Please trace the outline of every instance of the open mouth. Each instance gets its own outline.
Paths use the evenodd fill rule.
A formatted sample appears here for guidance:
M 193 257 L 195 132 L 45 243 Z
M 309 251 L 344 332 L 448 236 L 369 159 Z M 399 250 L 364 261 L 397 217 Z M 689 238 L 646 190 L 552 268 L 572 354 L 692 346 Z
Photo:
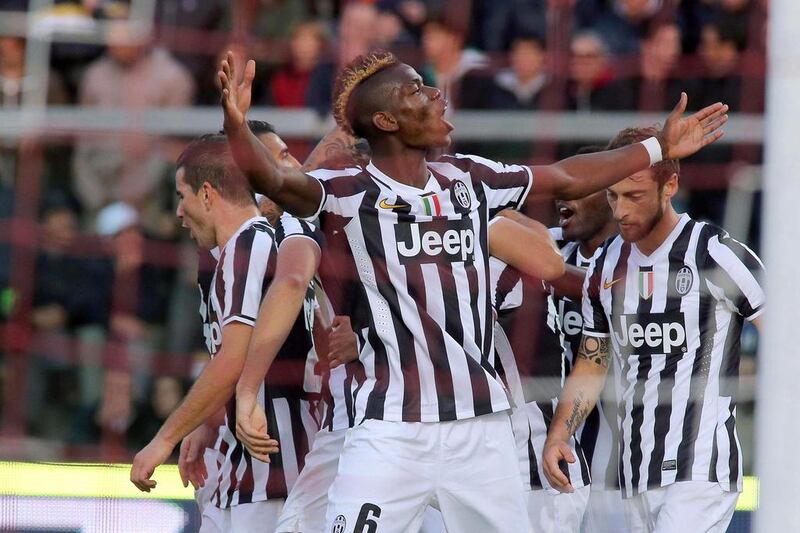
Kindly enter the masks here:
M 454 130 L 454 126 L 450 121 L 445 118 L 449 106 L 449 102 L 445 99 L 444 104 L 444 105 L 442 109 L 441 117 L 442 121 L 448 129 L 448 131 L 452 131 Z
M 560 205 L 558 210 L 559 216 L 559 226 L 564 227 L 569 224 L 574 217 L 575 213 L 573 209 L 565 205 Z

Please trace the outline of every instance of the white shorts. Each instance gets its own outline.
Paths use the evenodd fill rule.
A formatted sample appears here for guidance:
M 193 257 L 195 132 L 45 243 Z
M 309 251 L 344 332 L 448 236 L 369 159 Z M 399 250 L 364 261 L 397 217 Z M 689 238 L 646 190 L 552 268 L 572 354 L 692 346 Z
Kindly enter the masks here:
M 207 505 L 203 513 L 199 533 L 248 533 L 258 531 L 273 532 L 285 500 L 277 499 L 236 505 L 226 509 L 221 509 L 212 505 Z
M 733 515 L 739 493 L 724 491 L 717 482 L 686 481 L 674 483 L 665 487 L 655 488 L 623 501 L 626 519 L 630 533 L 667 533 L 680 532 L 705 533 L 725 533 Z
M 287 498 L 276 527 L 276 533 L 309 533 L 322 532 L 325 524 L 325 515 L 328 499 L 328 491 L 337 473 L 339 458 L 345 441 L 346 429 L 333 431 L 321 430 L 316 435 L 311 449 L 305 458 L 304 466 Z
M 588 503 L 590 486 L 577 487 L 573 493 L 560 493 L 553 490 L 535 490 L 526 492 L 525 497 L 528 514 L 533 532 L 550 533 L 578 533 Z
M 584 533 L 624 533 L 628 531 L 621 493 L 620 489 L 592 489 L 590 492 L 588 505 L 585 513 L 581 530 Z
M 428 504 L 439 509 L 448 531 L 463 533 L 510 532 L 527 532 L 529 528 L 508 412 L 501 412 L 458 421 L 426 423 L 367 420 L 360 425 L 348 430 L 336 478 L 330 490 L 325 532 L 346 533 L 372 531 L 406 533 L 419 530 Z

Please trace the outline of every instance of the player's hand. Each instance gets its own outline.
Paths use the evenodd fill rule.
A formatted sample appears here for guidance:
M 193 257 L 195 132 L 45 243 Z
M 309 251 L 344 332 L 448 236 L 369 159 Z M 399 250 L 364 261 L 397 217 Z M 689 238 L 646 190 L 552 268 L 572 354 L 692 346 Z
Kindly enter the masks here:
M 202 424 L 183 439 L 180 447 L 179 462 L 178 461 L 179 472 L 184 488 L 190 483 L 196 490 L 204 486 L 208 475 L 204 459 L 205 449 L 213 445 L 213 431 L 206 425 Z
M 358 359 L 358 347 L 356 335 L 352 329 L 349 316 L 342 316 L 338 315 L 333 318 L 329 331 L 328 342 L 329 351 L 328 354 L 329 368 L 335 368 L 338 366 Z
M 543 470 L 545 475 L 552 486 L 559 491 L 570 493 L 575 491 L 565 472 L 566 463 L 574 463 L 576 459 L 569 445 L 565 442 L 561 440 L 548 438 L 545 442 L 543 453 Z
M 156 487 L 157 482 L 151 478 L 156 467 L 164 463 L 172 452 L 174 446 L 156 436 L 148 445 L 135 455 L 131 469 L 130 480 L 140 491 L 148 492 Z
M 687 117 L 682 116 L 686 109 L 688 99 L 686 93 L 682 93 L 679 101 L 667 119 L 659 137 L 661 143 L 663 158 L 667 160 L 680 159 L 691 155 L 722 137 L 723 132 L 720 128 L 728 121 L 728 106 L 718 102 L 707 107 Z
M 255 395 L 249 394 L 241 395 L 237 393 L 236 402 L 236 431 L 237 437 L 244 445 L 252 457 L 266 463 L 270 462 L 269 454 L 278 452 L 279 448 L 277 440 L 271 438 L 268 433 L 266 415 Z
M 224 127 L 228 129 L 241 127 L 245 121 L 245 116 L 251 106 L 252 85 L 255 74 L 255 61 L 251 60 L 247 61 L 241 81 L 240 75 L 237 69 L 236 60 L 232 51 L 228 51 L 220 66 L 218 75 L 222 89 L 221 100 L 224 113 Z

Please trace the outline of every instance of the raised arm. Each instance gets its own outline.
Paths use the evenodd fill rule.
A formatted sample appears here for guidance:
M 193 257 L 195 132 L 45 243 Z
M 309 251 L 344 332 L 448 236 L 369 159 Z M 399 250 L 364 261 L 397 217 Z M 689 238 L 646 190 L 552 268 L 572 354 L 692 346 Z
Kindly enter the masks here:
M 643 142 L 612 150 L 574 156 L 550 165 L 533 167 L 534 177 L 534 188 L 528 199 L 551 197 L 558 199 L 571 199 L 580 198 L 606 188 L 631 175 L 646 169 L 657 161 L 683 158 L 691 155 L 720 138 L 724 134 L 720 128 L 728 121 L 728 106 L 721 103 L 715 103 L 687 117 L 683 116 L 687 103 L 687 95 L 682 93 L 680 100 L 668 117 L 663 128 L 657 138 L 658 144 L 651 140 L 648 147 Z
M 255 74 L 255 62 L 251 59 L 247 63 L 240 83 L 233 53 L 229 51 L 221 65 L 221 69 L 218 73 L 222 88 L 221 101 L 224 113 L 224 130 L 229 142 L 234 159 L 254 190 L 267 196 L 287 211 L 297 216 L 309 216 L 314 214 L 321 203 L 323 191 L 319 182 L 298 169 L 281 167 L 249 128 L 246 119 L 246 114 L 250 107 L 252 84 Z
M 543 471 L 553 487 L 562 492 L 573 492 L 574 489 L 559 466 L 560 461 L 574 463 L 576 459 L 570 449 L 569 440 L 594 407 L 602 391 L 610 360 L 609 347 L 609 338 L 583 335 L 575 364 L 567 379 L 545 442 L 543 454 Z
M 514 267 L 528 275 L 546 281 L 555 280 L 565 273 L 565 265 L 561 254 L 546 227 L 514 210 L 504 210 L 493 220 L 489 230 L 489 251 L 491 255 Z

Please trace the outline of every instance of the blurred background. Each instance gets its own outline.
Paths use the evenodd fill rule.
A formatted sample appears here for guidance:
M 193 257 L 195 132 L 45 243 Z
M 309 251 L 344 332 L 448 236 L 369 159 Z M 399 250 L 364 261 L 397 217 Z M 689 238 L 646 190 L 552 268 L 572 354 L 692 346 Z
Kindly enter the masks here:
M 731 234 L 759 252 L 767 0 L 130 0 L 0 0 L 0 461 L 0 530 L 36 531 L 39 526 L 19 523 L 44 490 L 27 463 L 66 462 L 125 463 L 148 441 L 181 398 L 206 359 L 198 311 L 197 252 L 175 219 L 174 160 L 192 136 L 221 129 L 215 66 L 225 49 L 257 59 L 253 117 L 272 122 L 301 162 L 333 123 L 329 116 L 331 84 L 338 69 L 359 54 L 378 48 L 390 49 L 446 94 L 456 128 L 454 149 L 508 162 L 545 163 L 573 154 L 581 145 L 605 143 L 621 128 L 661 121 L 685 90 L 691 111 L 722 100 L 732 109 L 724 140 L 682 164 L 680 210 L 724 226 Z M 752 414 L 757 334 L 745 329 L 738 419 L 746 474 L 753 474 Z M 555 221 L 553 206 L 544 202 L 528 214 L 550 225 Z M 741 506 L 731 530 L 749 530 L 749 503 Z M 192 530 L 193 518 L 183 518 L 175 531 Z M 124 481 L 109 481 L 98 471 L 100 488 Z M 179 489 L 162 497 L 191 498 Z M 58 479 L 53 469 L 43 479 Z M 189 517 L 191 505 L 178 508 Z M 86 496 L 104 496 L 102 488 Z

